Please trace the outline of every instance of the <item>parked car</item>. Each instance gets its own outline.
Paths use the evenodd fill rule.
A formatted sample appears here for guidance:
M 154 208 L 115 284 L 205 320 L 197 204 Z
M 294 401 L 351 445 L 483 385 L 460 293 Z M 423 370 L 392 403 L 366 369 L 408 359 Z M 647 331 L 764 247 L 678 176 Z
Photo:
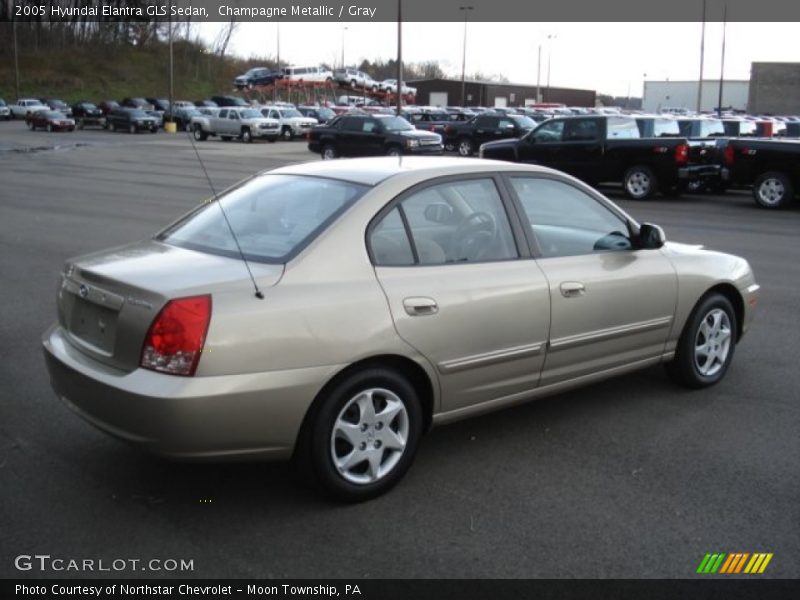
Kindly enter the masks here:
M 745 186 L 752 186 L 754 200 L 760 207 L 774 209 L 789 207 L 800 188 L 800 141 L 733 138 L 726 145 L 723 173 L 723 179 L 734 185 Z
M 174 110 L 170 116 L 175 123 L 178 130 L 188 131 L 192 131 L 192 119 L 202 115 L 201 110 L 193 106 L 189 107 L 179 107 Z
M 45 129 L 49 132 L 58 131 L 74 131 L 76 125 L 74 120 L 60 112 L 47 109 L 26 115 L 25 121 L 31 131 L 38 128 Z
M 305 136 L 310 130 L 310 129 L 318 124 L 317 120 L 313 118 L 305 116 L 295 108 L 288 108 L 280 106 L 265 106 L 260 109 L 262 116 L 279 122 L 281 135 L 284 140 L 290 141 L 296 136 Z
M 309 150 L 321 154 L 322 158 L 327 160 L 342 156 L 364 156 L 387 155 L 397 156 L 405 154 L 441 154 L 443 149 L 441 135 L 419 130 L 401 117 L 391 115 L 349 114 L 340 116 L 327 124 L 313 128 L 309 133 Z
M 144 111 L 151 111 L 155 110 L 155 106 L 144 98 L 135 97 L 133 98 L 125 98 L 119 103 L 121 107 L 126 108 L 124 107 L 136 109 Z
M 323 124 L 335 118 L 336 114 L 331 108 L 325 107 L 304 106 L 300 106 L 296 108 L 303 116 L 316 120 L 318 123 Z
M 5 120 L 10 120 L 12 117 L 11 111 L 4 99 L 0 98 L 0 119 Z
M 627 116 L 597 116 L 560 117 L 546 121 L 522 138 L 487 143 L 481 147 L 480 157 L 547 166 L 566 172 L 592 185 L 603 183 L 621 183 L 628 198 L 639 200 L 650 198 L 659 190 L 667 194 L 677 194 L 684 185 L 694 181 L 719 178 L 720 166 L 716 164 L 699 164 L 691 162 L 689 141 L 685 138 L 641 138 L 635 119 Z
M 368 89 L 374 91 L 378 91 L 380 85 L 376 81 L 365 72 L 352 68 L 346 68 L 344 69 L 337 69 L 333 71 L 333 77 L 335 81 L 341 85 L 349 86 L 352 88 Z
M 471 159 L 403 157 L 298 164 L 257 175 L 221 196 L 218 203 L 204 203 L 150 239 L 68 260 L 58 282 L 56 322 L 42 335 L 44 360 L 55 395 L 77 415 L 99 429 L 155 453 L 175 458 L 213 460 L 294 459 L 296 468 L 337 498 L 359 502 L 390 490 L 409 469 L 423 434 L 432 426 L 525 402 L 661 363 L 679 385 L 698 389 L 719 383 L 731 367 L 736 347 L 750 329 L 760 292 L 745 258 L 667 241 L 659 226 L 638 222 L 595 190 L 564 174 L 537 167 Z M 671 410 L 695 410 L 681 397 Z
M 108 114 L 107 119 L 107 128 L 113 132 L 118 131 L 127 131 L 132 134 L 141 131 L 149 131 L 156 134 L 159 126 L 158 121 L 155 117 L 148 115 L 144 110 L 125 108 L 120 108 Z
M 234 86 L 238 89 L 251 89 L 256 86 L 261 86 L 272 85 L 278 80 L 283 78 L 283 73 L 280 71 L 274 71 L 265 67 L 257 67 L 249 70 L 244 74 L 236 77 L 234 81 Z
M 536 123 L 528 117 L 517 115 L 502 116 L 488 111 L 480 114 L 470 121 L 448 125 L 445 129 L 445 144 L 456 149 L 461 156 L 471 156 L 484 143 L 504 138 L 519 138 L 536 127 Z
M 78 129 L 82 129 L 89 125 L 105 126 L 106 120 L 103 111 L 93 103 L 86 101 L 81 101 L 76 103 L 72 106 L 73 118 L 75 119 Z
M 398 88 L 396 79 L 386 79 L 379 83 L 379 89 L 384 92 L 396 94 Z M 405 96 L 407 95 L 412 96 L 416 96 L 417 90 L 416 88 L 409 86 L 403 81 L 401 95 Z
M 429 131 L 439 134 L 443 139 L 446 139 L 446 129 L 448 126 L 469 120 L 467 116 L 460 113 L 455 113 L 437 109 L 424 111 L 410 109 L 401 112 L 401 116 L 407 120 L 418 129 Z M 453 141 L 449 141 L 445 145 L 445 150 L 452 152 L 455 148 Z
M 169 112 L 169 99 L 165 98 L 146 98 L 147 102 L 149 102 L 154 108 L 152 109 L 158 111 L 163 114 Z
M 41 103 L 47 106 L 52 110 L 56 111 L 61 113 L 67 117 L 73 117 L 72 108 L 66 103 L 63 100 L 51 98 L 41 98 Z
M 265 139 L 269 142 L 275 142 L 281 134 L 280 122 L 274 119 L 264 117 L 259 110 L 252 108 L 226 107 L 219 109 L 215 114 L 205 116 L 201 118 L 195 117 L 191 120 L 195 139 L 203 142 L 210 136 L 218 136 L 225 142 L 235 138 L 249 144 L 255 139 Z
M 283 78 L 292 81 L 321 82 L 333 82 L 333 72 L 329 69 L 323 66 L 290 66 L 283 68 Z
M 194 103 L 198 108 L 215 108 L 219 106 L 217 103 L 211 100 L 199 100 Z
M 243 98 L 239 96 L 227 95 L 229 96 L 212 96 L 211 99 L 212 103 L 219 107 L 251 107 L 251 104 Z
M 44 105 L 40 100 L 33 98 L 22 98 L 17 100 L 15 104 L 9 105 L 9 109 L 11 114 L 11 118 L 20 118 L 24 119 L 28 115 L 36 112 L 50 110 L 48 106 Z
M 100 108 L 104 115 L 108 116 L 112 112 L 121 108 L 120 104 L 113 100 L 106 100 L 101 102 L 97 105 L 99 109 Z

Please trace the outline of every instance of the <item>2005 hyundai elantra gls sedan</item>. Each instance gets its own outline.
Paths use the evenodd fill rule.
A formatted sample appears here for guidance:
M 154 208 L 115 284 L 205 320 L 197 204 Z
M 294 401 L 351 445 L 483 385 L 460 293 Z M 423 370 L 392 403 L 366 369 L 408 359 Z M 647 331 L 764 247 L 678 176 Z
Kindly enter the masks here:
M 104 431 L 166 456 L 193 459 L 296 459 L 326 490 L 346 500 L 366 499 L 391 488 L 409 468 L 423 432 L 430 427 L 660 363 L 682 384 L 697 388 L 717 383 L 728 370 L 736 346 L 752 319 L 759 288 L 745 259 L 668 241 L 658 226 L 639 223 L 597 192 L 570 176 L 544 168 L 473 159 L 388 157 L 302 164 L 262 173 L 243 182 L 144 241 L 67 261 L 58 292 L 58 322 L 43 335 L 45 355 L 55 393 L 74 411 Z

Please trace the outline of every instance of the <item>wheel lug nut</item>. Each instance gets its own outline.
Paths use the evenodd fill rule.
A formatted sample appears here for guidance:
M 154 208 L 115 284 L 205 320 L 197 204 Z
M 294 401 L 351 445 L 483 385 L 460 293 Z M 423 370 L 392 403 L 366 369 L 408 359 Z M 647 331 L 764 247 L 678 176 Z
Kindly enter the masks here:
M 382 422 L 378 422 L 375 427 L 376 427 L 377 430 L 381 430 L 383 428 L 383 424 Z
M 366 442 L 361 442 L 359 445 L 359 451 L 360 449 L 362 451 L 366 449 Z
M 366 423 L 362 423 L 360 426 L 360 430 L 363 432 L 367 430 L 368 428 L 368 424 Z
M 374 442 L 374 447 L 377 449 L 381 447 L 381 442 L 382 441 L 378 440 Z

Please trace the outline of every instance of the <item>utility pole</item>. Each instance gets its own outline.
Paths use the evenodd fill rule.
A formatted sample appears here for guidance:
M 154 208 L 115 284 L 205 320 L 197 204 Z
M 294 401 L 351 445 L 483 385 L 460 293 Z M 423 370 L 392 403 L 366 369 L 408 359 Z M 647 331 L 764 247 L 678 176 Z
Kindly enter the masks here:
M 17 22 L 15 19 L 12 23 L 13 39 L 14 64 L 15 78 L 15 87 L 16 99 L 20 98 L 19 70 L 18 54 L 17 33 Z
M 466 107 L 465 82 L 465 71 L 466 51 L 467 29 L 467 20 L 469 11 L 473 10 L 474 6 L 460 6 L 459 9 L 464 12 L 464 27 L 463 42 L 462 65 L 461 105 Z
M 558 36 L 555 34 L 550 34 L 547 36 L 548 44 L 548 52 L 547 75 L 547 88 L 549 93 L 550 85 L 551 62 L 552 46 L 552 42 L 550 40 L 554 39 Z
M 276 17 L 276 52 L 277 70 L 280 74 L 282 72 L 281 68 L 280 53 L 280 17 Z M 273 102 L 277 101 L 277 88 L 276 81 L 273 81 Z
M 538 46 L 538 63 L 537 74 L 536 97 L 536 102 L 540 103 L 542 100 L 540 89 L 542 58 L 542 46 L 541 41 Z
M 702 31 L 701 35 L 700 56 L 700 72 L 698 85 L 698 89 L 696 111 L 699 115 L 701 111 L 701 107 L 703 83 L 704 63 L 704 44 L 706 24 L 706 0 L 703 0 Z
M 397 115 L 400 115 L 402 108 L 403 71 L 402 66 L 402 0 L 398 0 L 397 11 L 397 22 L 398 26 L 397 33 L 397 77 L 396 100 L 396 107 Z
M 723 6 L 723 31 L 721 57 L 721 65 L 719 87 L 718 104 L 717 111 L 720 118 L 722 115 L 723 90 L 724 80 L 724 73 L 725 51 L 726 39 L 727 17 L 727 2 L 725 2 Z
M 342 30 L 341 56 L 341 68 L 345 70 L 345 33 L 348 29 L 349 28 L 345 26 Z
M 169 106 L 169 122 L 174 124 L 174 109 L 173 105 L 174 99 L 174 71 L 173 48 L 173 32 L 172 9 L 172 0 L 169 3 L 170 8 L 169 25 Z

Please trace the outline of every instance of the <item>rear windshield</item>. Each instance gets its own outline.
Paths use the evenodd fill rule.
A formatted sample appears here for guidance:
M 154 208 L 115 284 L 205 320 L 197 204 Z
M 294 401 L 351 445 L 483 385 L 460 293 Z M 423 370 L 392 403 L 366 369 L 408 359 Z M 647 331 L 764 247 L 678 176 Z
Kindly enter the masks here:
M 284 263 L 301 250 L 316 237 L 345 210 L 367 191 L 367 186 L 344 181 L 315 177 L 280 175 L 261 175 L 232 190 L 219 198 L 224 214 L 214 201 L 205 205 L 159 234 L 156 238 L 170 244 L 209 253 L 236 258 L 240 256 L 231 229 L 235 232 L 239 245 L 249 261 L 271 263 Z M 224 217 L 230 222 L 230 229 Z
M 387 131 L 395 131 L 414 130 L 415 128 L 408 121 L 401 117 L 393 116 L 391 117 L 381 118 L 380 122 L 381 122 Z

